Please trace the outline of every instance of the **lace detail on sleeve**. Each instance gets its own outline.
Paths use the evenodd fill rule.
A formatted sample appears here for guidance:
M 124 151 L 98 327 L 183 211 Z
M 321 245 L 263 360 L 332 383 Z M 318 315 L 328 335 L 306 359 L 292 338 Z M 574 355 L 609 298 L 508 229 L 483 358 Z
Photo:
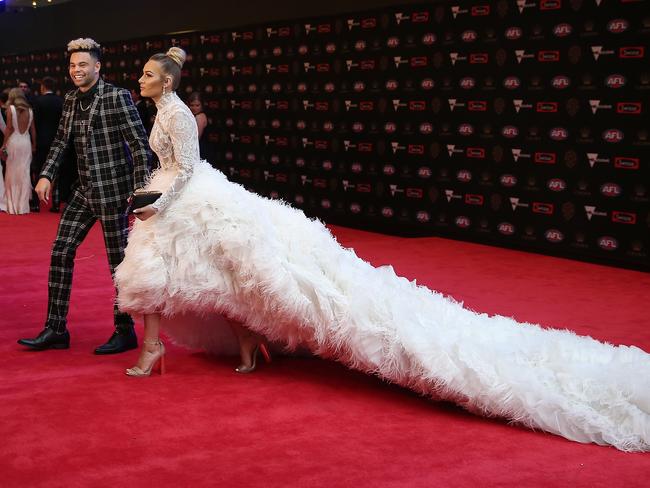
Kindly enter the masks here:
M 200 160 L 198 140 L 197 125 L 189 109 L 185 110 L 184 105 L 173 107 L 169 112 L 162 115 L 160 122 L 162 127 L 167 133 L 170 140 L 173 165 L 177 167 L 178 172 L 169 188 L 152 206 L 158 213 L 163 210 L 183 187 L 192 175 L 194 164 Z

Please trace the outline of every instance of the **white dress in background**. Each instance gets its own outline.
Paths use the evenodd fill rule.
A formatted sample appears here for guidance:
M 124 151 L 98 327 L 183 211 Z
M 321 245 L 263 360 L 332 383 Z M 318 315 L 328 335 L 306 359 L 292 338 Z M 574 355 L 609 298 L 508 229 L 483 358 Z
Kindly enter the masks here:
M 165 192 L 156 204 L 160 212 L 146 221 L 135 221 L 122 263 L 115 274 L 120 309 L 133 313 L 160 312 L 167 317 L 166 332 L 178 343 L 224 352 L 224 341 L 236 349 L 223 316 L 240 320 L 252 329 L 291 348 L 303 346 L 318 354 L 432 397 L 452 401 L 480 415 L 497 416 L 581 442 L 593 442 L 632 451 L 650 450 L 650 355 L 636 347 L 614 346 L 564 330 L 547 329 L 504 317 L 475 313 L 449 298 L 396 275 L 390 266 L 375 268 L 340 245 L 320 222 L 306 218 L 302 212 L 281 202 L 260 197 L 227 180 L 225 176 L 200 159 L 196 123 L 190 111 L 175 94 L 167 94 L 160 102 L 150 141 L 162 164 L 147 187 Z M 204 314 L 203 320 L 189 323 L 183 318 L 194 311 Z
M 4 179 L 1 167 L 0 168 L 0 211 L 6 211 L 6 198 L 4 184 Z M 6 129 L 6 124 L 1 111 L 0 112 L 0 131 L 4 136 Z
M 33 121 L 33 112 L 29 108 L 29 122 L 27 127 L 23 133 L 19 131 L 17 114 L 15 106 L 11 105 L 9 111 L 12 118 L 12 124 L 14 129 L 6 145 L 7 149 L 7 155 L 5 177 L 5 191 L 7 212 L 11 214 L 23 214 L 31 212 L 29 202 L 31 197 L 32 187 L 30 177 L 30 168 L 32 157 L 32 146 L 30 136 L 30 128 Z

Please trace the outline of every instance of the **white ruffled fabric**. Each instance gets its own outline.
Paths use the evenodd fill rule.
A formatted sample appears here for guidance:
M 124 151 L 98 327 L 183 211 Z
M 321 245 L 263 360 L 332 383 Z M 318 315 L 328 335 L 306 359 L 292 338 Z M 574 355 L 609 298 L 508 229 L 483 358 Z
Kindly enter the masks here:
M 356 256 L 353 250 L 342 248 L 320 222 L 307 219 L 301 211 L 251 193 L 199 159 L 197 152 L 191 173 L 160 213 L 144 222 L 137 220 L 130 234 L 124 261 L 116 270 L 119 308 L 132 313 L 160 312 L 169 319 L 165 330 L 179 343 L 220 353 L 238 350 L 224 316 L 242 321 L 250 328 L 292 349 L 303 345 L 319 356 L 333 359 L 437 399 L 450 400 L 480 415 L 501 417 L 580 442 L 592 442 L 628 451 L 650 451 L 650 356 L 639 348 L 606 344 L 563 330 L 548 329 L 503 317 L 474 313 L 451 299 L 397 276 L 391 266 L 375 268 Z M 154 174 L 148 188 L 166 190 L 177 181 L 179 168 L 171 165 Z M 203 319 L 187 320 L 202 313 Z

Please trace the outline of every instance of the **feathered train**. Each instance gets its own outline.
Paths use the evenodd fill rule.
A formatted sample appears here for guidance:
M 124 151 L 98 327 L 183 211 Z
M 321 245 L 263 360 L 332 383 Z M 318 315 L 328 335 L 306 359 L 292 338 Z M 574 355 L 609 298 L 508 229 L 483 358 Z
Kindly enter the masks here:
M 391 266 L 376 268 L 357 257 L 353 250 L 342 248 L 322 224 L 306 218 L 303 213 L 280 202 L 264 199 L 229 181 L 203 161 L 195 165 L 192 177 L 162 214 L 133 226 L 124 260 L 116 272 L 120 308 L 133 313 L 160 312 L 173 319 L 168 331 L 177 341 L 190 346 L 223 351 L 224 340 L 234 347 L 224 318 L 187 325 L 172 318 L 193 312 L 226 316 L 243 321 L 250 328 L 292 349 L 302 345 L 321 356 L 336 359 L 355 369 L 374 374 L 437 399 L 448 399 L 479 415 L 502 417 L 577 441 L 611 445 L 626 451 L 650 450 L 650 355 L 635 347 L 613 346 L 563 330 L 548 329 L 503 317 L 474 313 L 452 300 L 395 274 Z M 174 173 L 160 170 L 153 178 L 149 187 L 165 189 Z

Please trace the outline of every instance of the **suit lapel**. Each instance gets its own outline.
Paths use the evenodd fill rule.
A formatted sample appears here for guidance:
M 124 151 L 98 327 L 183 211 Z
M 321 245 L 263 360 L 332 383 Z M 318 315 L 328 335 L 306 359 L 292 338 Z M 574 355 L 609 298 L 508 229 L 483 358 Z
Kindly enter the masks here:
M 93 125 L 94 120 L 98 113 L 97 107 L 103 94 L 104 88 L 104 84 L 103 80 L 99 77 L 97 89 L 97 93 L 91 106 L 85 135 L 86 147 L 88 144 L 89 134 Z

